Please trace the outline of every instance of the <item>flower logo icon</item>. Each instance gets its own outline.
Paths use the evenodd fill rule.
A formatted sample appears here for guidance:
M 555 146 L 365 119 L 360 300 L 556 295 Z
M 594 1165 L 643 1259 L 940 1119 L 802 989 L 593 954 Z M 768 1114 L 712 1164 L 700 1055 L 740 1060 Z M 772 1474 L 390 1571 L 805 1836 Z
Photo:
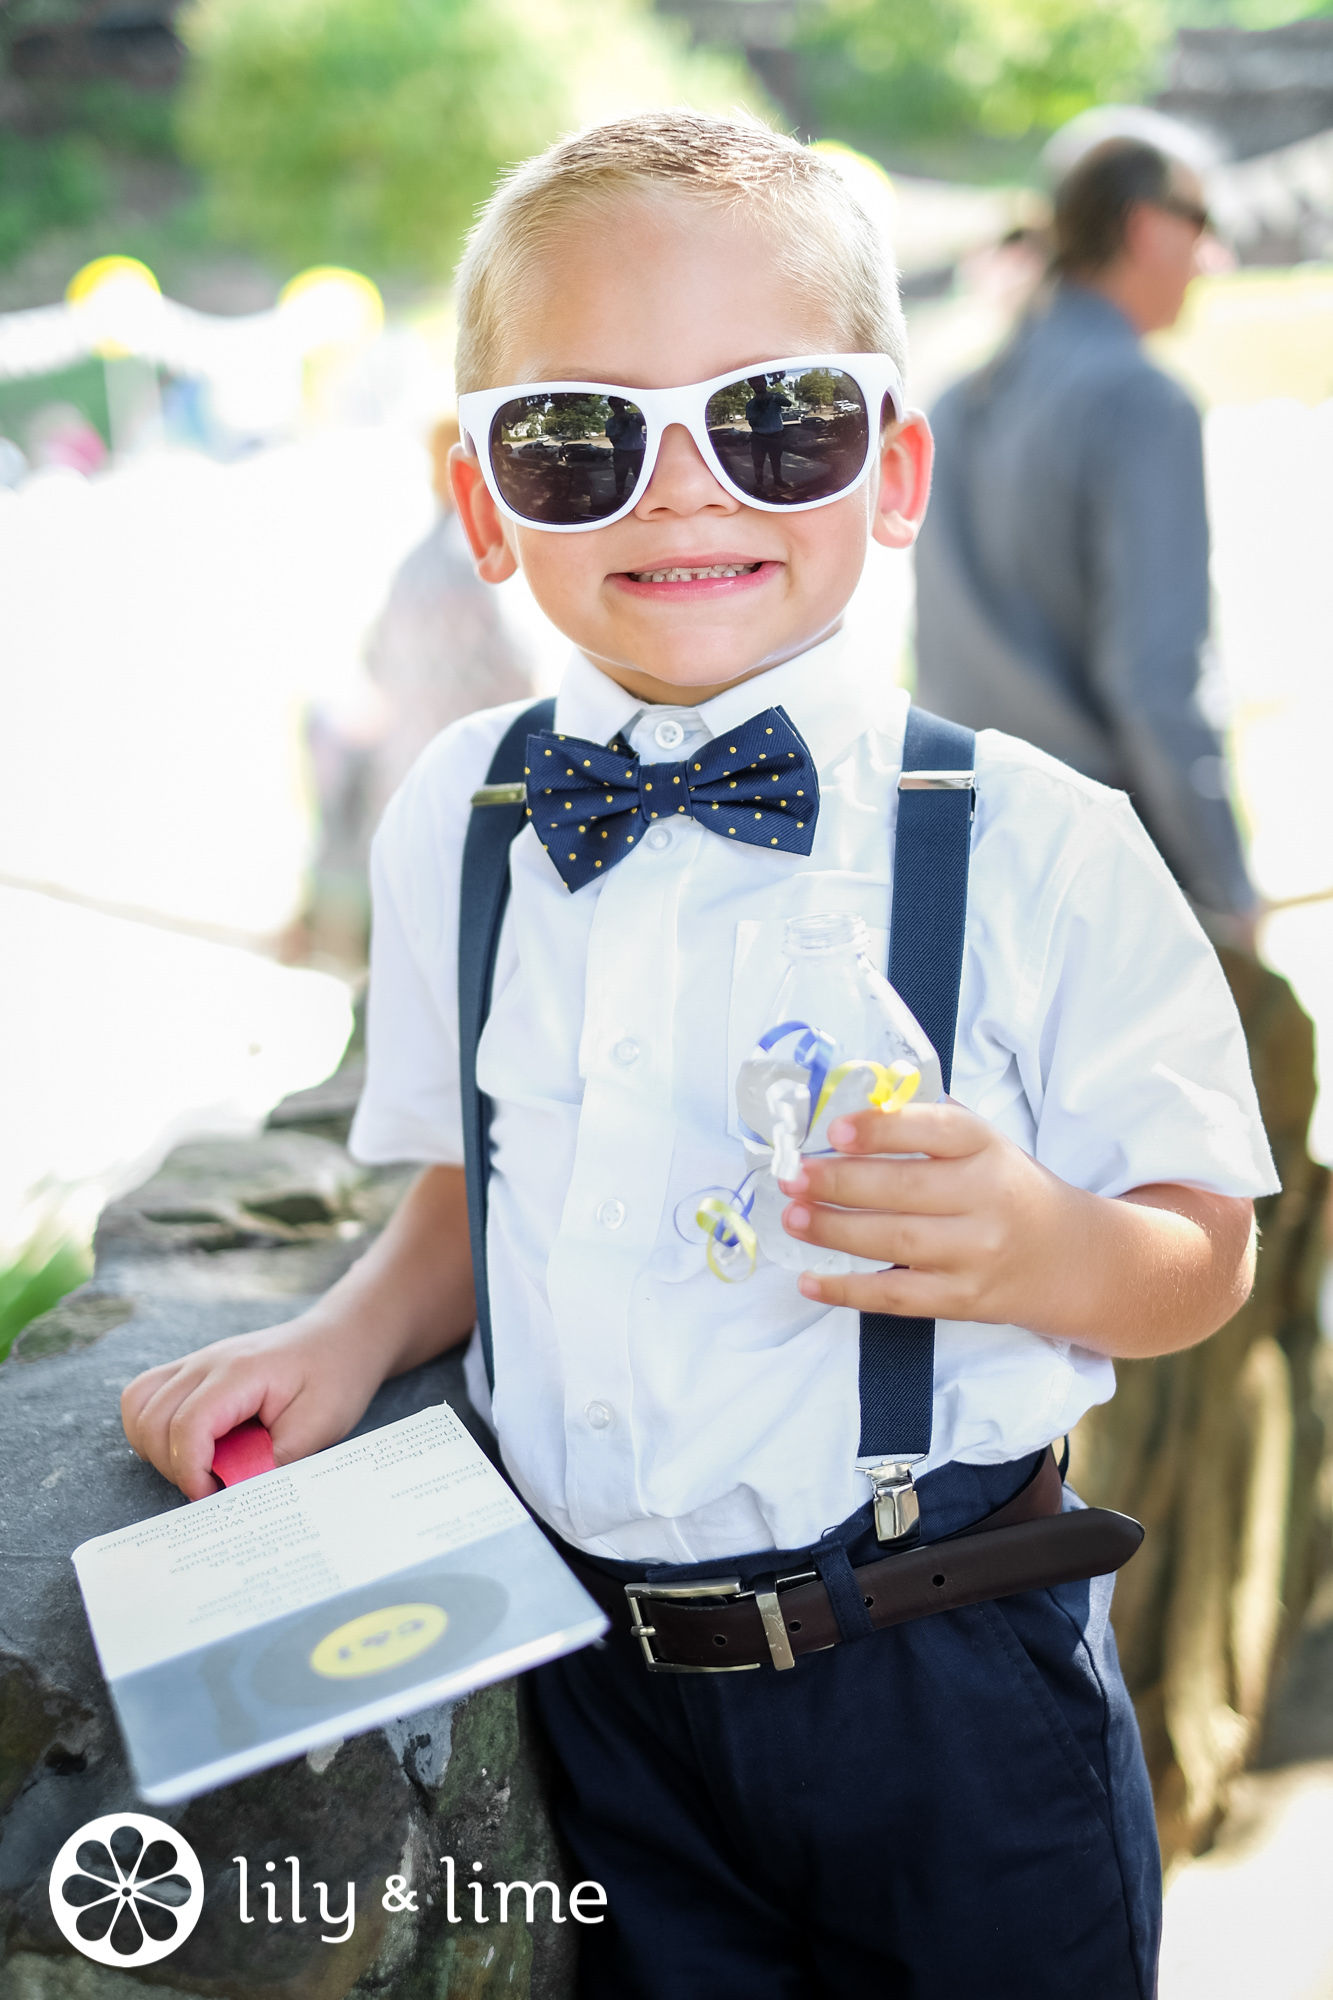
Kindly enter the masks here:
M 203 1906 L 203 1873 L 193 1849 L 175 1829 L 156 1818 L 124 1811 L 91 1821 L 76 1831 L 61 1848 L 51 1871 L 49 1893 L 54 1918 L 65 1939 L 85 1956 L 101 1964 L 129 1969 L 150 1964 L 177 1950 L 193 1932 Z

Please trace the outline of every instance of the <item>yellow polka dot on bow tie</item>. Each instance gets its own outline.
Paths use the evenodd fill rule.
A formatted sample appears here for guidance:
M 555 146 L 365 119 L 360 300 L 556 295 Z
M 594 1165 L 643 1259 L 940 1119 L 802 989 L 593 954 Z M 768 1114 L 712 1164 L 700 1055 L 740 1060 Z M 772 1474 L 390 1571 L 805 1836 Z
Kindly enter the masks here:
M 575 853 L 571 852 L 568 857 L 572 860 L 577 858 Z
M 755 820 L 758 821 L 762 819 L 762 813 L 756 812 L 754 816 Z
M 548 757 L 554 754 L 548 749 L 543 753 Z
M 603 865 L 599 860 L 594 862 L 594 868 L 599 868 Z
M 583 768 L 590 768 L 590 760 L 585 759 L 583 762 Z
M 584 833 L 588 830 L 586 824 L 580 824 L 579 829 L 578 829 L 580 833 Z
M 737 754 L 737 746 L 729 746 L 729 754 Z
M 679 784 L 680 782 L 679 776 L 675 776 L 672 780 L 673 784 Z
M 651 782 L 647 782 L 645 786 L 645 790 L 651 790 L 652 786 Z
M 734 834 L 736 830 L 733 826 L 728 829 L 729 834 Z
M 524 767 L 524 771 L 525 775 L 530 775 L 530 767 Z
M 768 735 L 772 735 L 773 731 L 771 727 L 767 727 L 765 733 Z

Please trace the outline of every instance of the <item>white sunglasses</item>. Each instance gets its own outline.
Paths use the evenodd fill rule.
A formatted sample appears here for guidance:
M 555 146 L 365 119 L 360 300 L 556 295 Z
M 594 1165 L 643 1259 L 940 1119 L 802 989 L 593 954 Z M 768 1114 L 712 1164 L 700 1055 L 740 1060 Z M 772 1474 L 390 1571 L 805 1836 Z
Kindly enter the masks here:
M 803 511 L 828 504 L 850 493 L 868 474 L 889 406 L 898 421 L 905 413 L 903 386 L 895 364 L 883 354 L 840 354 L 771 361 L 694 384 L 666 389 L 640 389 L 586 382 L 533 383 L 469 392 L 459 397 L 460 426 L 500 512 L 516 523 L 556 532 L 577 532 L 610 524 L 632 512 L 652 475 L 665 431 L 673 423 L 685 427 L 722 486 L 749 507 L 775 512 Z

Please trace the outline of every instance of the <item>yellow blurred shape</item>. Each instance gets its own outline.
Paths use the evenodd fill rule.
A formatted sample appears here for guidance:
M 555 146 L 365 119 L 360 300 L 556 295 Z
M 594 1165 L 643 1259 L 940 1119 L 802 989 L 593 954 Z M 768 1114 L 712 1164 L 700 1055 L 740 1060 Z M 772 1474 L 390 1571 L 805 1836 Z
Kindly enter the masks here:
M 66 297 L 71 304 L 83 304 L 109 285 L 146 287 L 160 296 L 160 286 L 152 270 L 137 259 L 118 255 L 109 255 L 94 260 L 80 269 L 67 286 Z
M 1184 381 L 1206 405 L 1238 404 L 1284 398 L 1314 406 L 1333 396 L 1333 266 L 1306 266 L 1293 269 L 1248 269 L 1194 280 L 1178 326 L 1150 341 L 1157 360 Z
M 94 331 L 94 351 L 103 358 L 125 357 L 141 351 L 147 330 L 160 310 L 161 288 L 155 275 L 141 260 L 119 255 L 105 255 L 80 268 L 65 292 L 68 303 L 91 321 Z
M 318 347 L 359 345 L 376 337 L 384 326 L 384 305 L 378 289 L 371 279 L 352 270 L 338 267 L 314 267 L 293 278 L 279 295 L 278 310 L 296 328 L 299 344 L 307 350 Z
M 809 150 L 830 160 L 854 189 L 859 183 L 876 187 L 879 193 L 893 195 L 893 181 L 885 169 L 876 161 L 841 142 L 830 140 L 820 140 L 812 143 Z

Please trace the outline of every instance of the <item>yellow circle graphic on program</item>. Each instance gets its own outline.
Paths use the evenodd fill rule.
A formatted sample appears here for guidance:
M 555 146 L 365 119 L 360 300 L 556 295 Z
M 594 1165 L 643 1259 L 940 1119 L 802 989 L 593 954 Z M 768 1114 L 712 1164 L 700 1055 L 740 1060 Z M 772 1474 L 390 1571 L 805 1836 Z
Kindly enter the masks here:
M 399 1604 L 362 1615 L 334 1629 L 317 1644 L 310 1655 L 310 1665 L 317 1674 L 330 1679 L 350 1679 L 370 1676 L 404 1665 L 427 1650 L 443 1635 L 449 1621 L 446 1613 L 433 1603 Z

